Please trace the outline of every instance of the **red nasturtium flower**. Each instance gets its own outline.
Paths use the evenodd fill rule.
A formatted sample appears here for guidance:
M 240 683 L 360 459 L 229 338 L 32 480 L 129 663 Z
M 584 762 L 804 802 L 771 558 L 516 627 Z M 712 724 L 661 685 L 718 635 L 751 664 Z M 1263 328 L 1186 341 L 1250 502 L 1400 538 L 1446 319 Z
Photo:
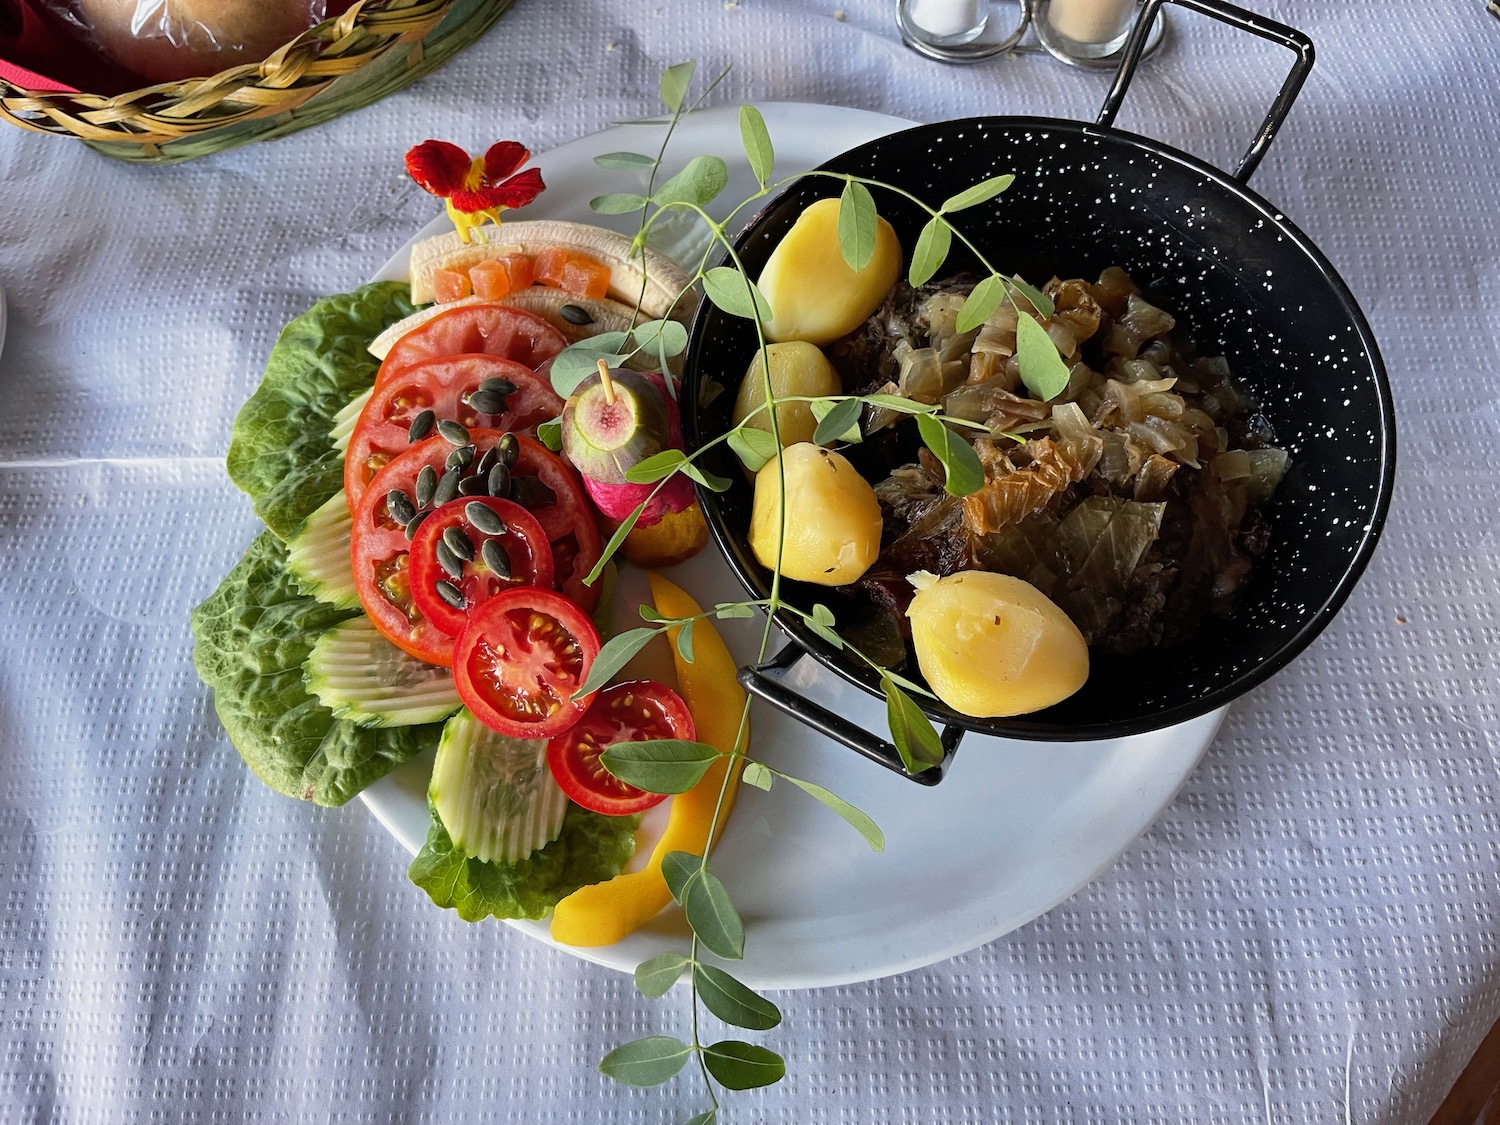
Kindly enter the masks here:
M 465 243 L 471 241 L 472 232 L 488 220 L 500 224 L 499 211 L 520 207 L 532 201 L 545 187 L 538 169 L 518 170 L 531 156 L 527 148 L 515 141 L 502 141 L 492 145 L 482 157 L 471 158 L 462 148 L 444 141 L 428 140 L 408 150 L 405 160 L 408 173 L 423 189 L 446 200 L 447 212 Z

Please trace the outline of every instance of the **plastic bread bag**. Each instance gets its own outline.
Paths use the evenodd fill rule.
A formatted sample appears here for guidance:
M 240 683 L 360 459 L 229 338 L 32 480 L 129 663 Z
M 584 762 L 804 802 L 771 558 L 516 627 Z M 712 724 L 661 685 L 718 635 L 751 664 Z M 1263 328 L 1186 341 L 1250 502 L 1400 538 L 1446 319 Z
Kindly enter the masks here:
M 152 84 L 212 75 L 231 67 L 258 62 L 324 18 L 350 7 L 349 0 L 107 0 L 43 0 L 48 6 L 78 26 L 82 39 L 101 54 Z

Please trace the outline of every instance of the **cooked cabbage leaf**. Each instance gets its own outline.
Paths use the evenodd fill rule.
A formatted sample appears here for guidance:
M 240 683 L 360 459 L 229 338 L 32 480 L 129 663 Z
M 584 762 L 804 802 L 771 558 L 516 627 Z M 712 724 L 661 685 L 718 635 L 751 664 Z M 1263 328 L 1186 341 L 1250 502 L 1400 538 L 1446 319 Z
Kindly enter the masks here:
M 330 436 L 335 414 L 355 396 L 371 387 L 380 362 L 367 351 L 368 343 L 387 327 L 415 311 L 407 284 L 402 282 L 376 282 L 346 294 L 322 298 L 309 311 L 286 325 L 270 355 L 261 385 L 237 414 L 226 459 L 230 479 L 253 499 L 255 511 L 280 540 L 291 538 L 310 514 L 342 488 L 343 458 Z
M 639 816 L 608 817 L 570 805 L 559 837 L 527 858 L 513 864 L 482 862 L 458 851 L 429 800 L 430 824 L 425 844 L 408 869 L 409 878 L 439 906 L 454 909 L 460 918 L 472 922 L 488 917 L 537 919 L 543 917 L 564 897 L 583 886 L 600 882 L 617 876 L 634 852 Z
M 195 637 L 194 662 L 200 676 L 214 691 L 215 709 L 234 746 L 257 777 L 279 792 L 323 805 L 341 805 L 392 768 L 437 743 L 442 724 L 389 728 L 363 728 L 337 718 L 305 690 L 303 664 L 321 632 L 355 615 L 302 594 L 286 568 L 286 546 L 269 532 L 260 534 L 213 594 L 192 611 L 191 622 Z

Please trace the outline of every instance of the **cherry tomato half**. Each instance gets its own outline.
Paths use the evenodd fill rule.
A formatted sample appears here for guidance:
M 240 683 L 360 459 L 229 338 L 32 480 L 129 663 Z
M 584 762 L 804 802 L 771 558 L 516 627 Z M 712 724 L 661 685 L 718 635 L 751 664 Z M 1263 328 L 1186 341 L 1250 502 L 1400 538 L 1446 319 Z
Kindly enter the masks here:
M 458 307 L 431 317 L 397 340 L 382 362 L 375 383 L 377 390 L 396 373 L 418 362 L 458 355 L 481 353 L 509 359 L 533 370 L 566 347 L 567 340 L 542 318 L 507 305 L 497 304 L 476 304 Z
M 599 759 L 602 752 L 615 743 L 664 739 L 693 740 L 696 735 L 693 721 L 684 701 L 671 689 L 655 681 L 645 680 L 613 684 L 597 693 L 587 712 L 572 728 L 550 739 L 547 749 L 548 764 L 555 780 L 571 800 L 587 809 L 607 815 L 626 815 L 650 808 L 664 800 L 666 795 L 650 793 L 625 783 L 608 772 Z
M 422 522 L 410 545 L 410 575 L 413 600 L 425 618 L 443 633 L 456 637 L 475 608 L 510 586 L 525 585 L 553 587 L 553 556 L 542 526 L 530 512 L 512 501 L 489 497 L 456 499 L 436 509 Z M 496 535 L 475 528 L 468 511 L 470 504 L 481 504 L 496 515 L 505 529 Z M 501 575 L 488 567 L 484 545 L 492 541 L 503 555 L 497 560 L 509 573 Z M 462 603 L 456 606 L 445 599 L 436 584 L 446 582 Z M 457 536 L 461 552 L 454 552 L 445 540 Z M 457 564 L 457 573 L 447 568 Z
M 456 640 L 452 665 L 457 692 L 472 714 L 498 733 L 520 738 L 549 738 L 568 729 L 587 711 L 593 697 L 571 698 L 583 683 L 603 644 L 586 611 L 560 593 L 535 587 L 517 586 L 506 589 L 476 608 Z
M 507 430 L 534 436 L 537 425 L 561 414 L 564 404 L 548 382 L 524 365 L 496 356 L 473 354 L 432 359 L 395 371 L 379 386 L 363 410 L 348 443 L 343 484 L 352 509 L 372 476 L 395 456 L 408 448 L 411 421 L 424 410 L 431 409 L 437 418 L 456 421 L 468 428 Z M 515 388 L 499 413 L 480 412 L 471 404 L 471 397 L 481 383 L 490 379 L 507 379 Z

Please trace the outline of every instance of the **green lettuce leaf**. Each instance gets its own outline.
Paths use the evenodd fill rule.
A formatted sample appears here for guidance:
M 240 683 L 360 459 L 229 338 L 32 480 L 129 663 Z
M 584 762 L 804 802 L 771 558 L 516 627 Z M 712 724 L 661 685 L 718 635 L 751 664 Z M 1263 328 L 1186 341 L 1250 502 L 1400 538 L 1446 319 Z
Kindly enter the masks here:
M 305 690 L 302 665 L 321 632 L 355 615 L 302 594 L 286 568 L 286 547 L 274 535 L 262 532 L 212 595 L 192 612 L 191 623 L 195 637 L 194 662 L 200 676 L 214 691 L 215 710 L 236 748 L 255 775 L 278 792 L 324 805 L 340 805 L 402 762 L 437 744 L 442 724 L 391 728 L 363 728 L 337 718 Z
M 406 283 L 378 282 L 358 288 L 354 293 L 325 297 L 285 327 L 270 355 L 261 385 L 237 414 L 226 459 L 230 479 L 253 499 L 255 512 L 282 541 L 291 538 L 308 515 L 342 488 L 343 458 L 328 436 L 336 412 L 372 384 L 380 363 L 366 348 L 381 331 L 415 311 Z
M 461 919 L 472 922 L 491 916 L 504 919 L 544 917 L 559 900 L 581 887 L 617 876 L 634 851 L 639 816 L 607 817 L 570 805 L 559 837 L 529 857 L 515 864 L 486 863 L 466 856 L 458 851 L 429 801 L 431 821 L 426 841 L 407 872 L 412 882 L 425 891 L 437 906 L 455 909 Z

